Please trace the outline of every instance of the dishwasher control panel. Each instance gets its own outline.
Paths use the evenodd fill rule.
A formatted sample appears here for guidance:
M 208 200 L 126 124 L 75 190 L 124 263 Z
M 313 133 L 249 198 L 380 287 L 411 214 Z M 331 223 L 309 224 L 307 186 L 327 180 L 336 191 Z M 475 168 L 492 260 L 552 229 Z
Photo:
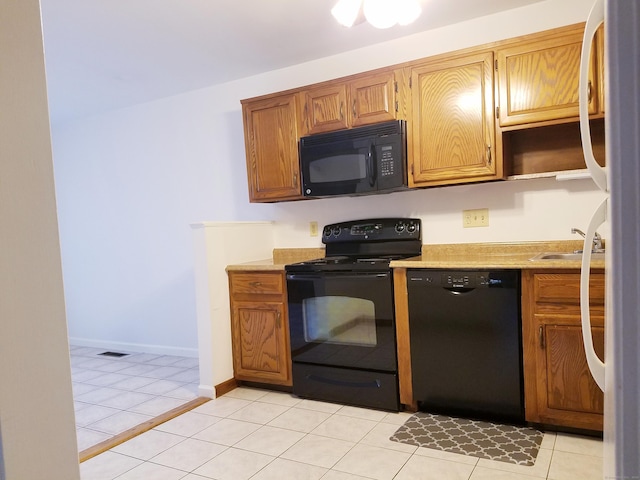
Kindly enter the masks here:
M 451 288 L 475 288 L 498 287 L 502 285 L 503 281 L 500 275 L 496 275 L 486 271 L 451 271 L 417 270 L 409 270 L 407 279 L 409 283 L 419 283 L 438 287 Z

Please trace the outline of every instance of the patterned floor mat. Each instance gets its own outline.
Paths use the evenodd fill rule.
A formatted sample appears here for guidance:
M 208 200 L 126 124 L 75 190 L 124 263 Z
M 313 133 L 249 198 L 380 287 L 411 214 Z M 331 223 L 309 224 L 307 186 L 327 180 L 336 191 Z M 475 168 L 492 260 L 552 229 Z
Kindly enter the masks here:
M 437 415 L 422 412 L 418 412 L 410 417 L 390 438 L 392 441 L 493 460 L 528 466 L 534 465 L 543 436 L 542 432 L 532 428 L 504 425 L 481 421 Z

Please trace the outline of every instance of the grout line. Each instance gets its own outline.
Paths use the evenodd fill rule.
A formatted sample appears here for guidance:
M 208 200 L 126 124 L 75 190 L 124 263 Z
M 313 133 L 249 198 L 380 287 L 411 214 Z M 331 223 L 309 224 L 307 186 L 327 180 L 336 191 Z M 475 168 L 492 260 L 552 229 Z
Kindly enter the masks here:
M 79 462 L 81 463 L 131 439 L 156 427 L 211 400 L 210 398 L 204 397 L 199 397 L 140 424 L 84 450 L 79 453 Z

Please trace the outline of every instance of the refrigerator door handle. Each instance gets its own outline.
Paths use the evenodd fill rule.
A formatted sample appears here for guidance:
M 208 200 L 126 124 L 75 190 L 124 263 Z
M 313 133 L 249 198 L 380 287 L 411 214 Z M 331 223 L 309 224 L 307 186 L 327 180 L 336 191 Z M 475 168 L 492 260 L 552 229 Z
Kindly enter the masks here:
M 591 139 L 588 108 L 589 104 L 589 75 L 590 57 L 593 39 L 599 26 L 604 22 L 604 0 L 596 0 L 587 20 L 585 27 L 581 53 L 580 73 L 579 84 L 579 106 L 580 130 L 585 161 L 588 170 L 593 180 L 600 189 L 606 192 L 608 191 L 606 170 L 598 164 L 594 157 Z
M 595 381 L 600 389 L 604 391 L 605 365 L 596 354 L 593 344 L 590 315 L 589 302 L 589 284 L 591 253 L 595 234 L 598 227 L 606 221 L 607 200 L 606 197 L 596 210 L 589 224 L 585 235 L 581 271 L 580 294 L 580 300 L 582 331 L 583 340 L 588 367 Z

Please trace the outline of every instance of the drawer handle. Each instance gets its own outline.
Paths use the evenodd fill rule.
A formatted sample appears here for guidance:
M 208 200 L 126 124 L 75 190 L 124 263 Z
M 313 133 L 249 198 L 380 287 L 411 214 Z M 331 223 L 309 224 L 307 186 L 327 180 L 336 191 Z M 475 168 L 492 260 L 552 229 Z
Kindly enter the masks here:
M 252 281 L 254 282 L 250 282 L 250 286 L 255 287 L 260 287 L 262 285 L 261 282 L 257 281 Z
M 540 348 L 543 349 L 545 348 L 544 335 L 544 328 L 541 324 L 541 326 L 539 326 L 539 338 Z

